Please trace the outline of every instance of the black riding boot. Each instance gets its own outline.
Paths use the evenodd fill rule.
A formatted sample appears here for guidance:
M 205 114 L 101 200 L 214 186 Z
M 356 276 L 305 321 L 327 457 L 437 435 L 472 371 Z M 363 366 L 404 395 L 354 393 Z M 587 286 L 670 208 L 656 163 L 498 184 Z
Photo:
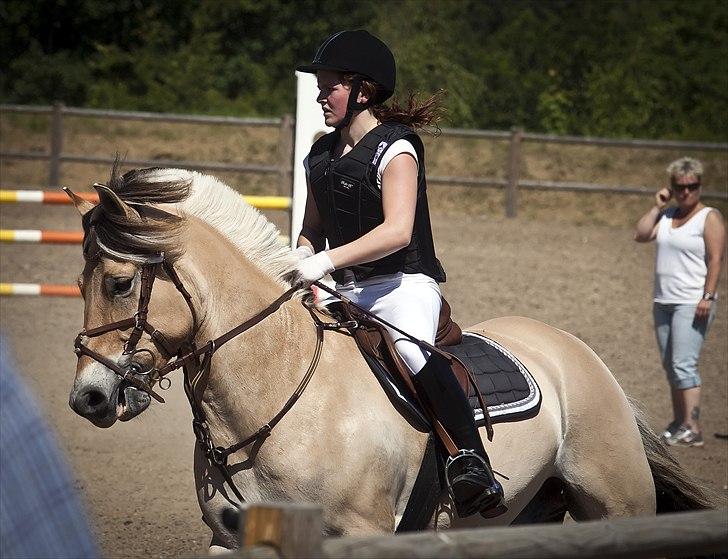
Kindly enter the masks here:
M 448 362 L 443 356 L 433 353 L 421 371 L 414 375 L 413 380 L 418 396 L 425 401 L 458 447 L 461 453 L 457 458 L 449 460 L 446 475 L 449 482 L 449 488 L 459 516 L 464 517 L 499 506 L 502 502 L 503 492 L 501 484 L 495 479 L 486 453 L 476 427 L 471 407 Z

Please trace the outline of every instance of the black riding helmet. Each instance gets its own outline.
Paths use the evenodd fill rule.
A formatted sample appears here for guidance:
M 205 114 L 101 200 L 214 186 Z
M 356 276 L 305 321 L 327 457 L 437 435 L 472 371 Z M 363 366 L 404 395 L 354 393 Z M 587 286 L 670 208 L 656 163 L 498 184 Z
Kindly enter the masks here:
M 372 105 L 382 103 L 394 93 L 396 79 L 396 67 L 394 57 L 390 49 L 381 40 L 364 30 L 340 31 L 326 39 L 318 49 L 311 64 L 301 65 L 296 68 L 299 72 L 314 73 L 320 70 L 328 70 L 340 72 L 353 73 L 357 75 L 353 81 L 348 103 L 346 116 L 336 128 L 341 128 L 349 124 L 354 110 L 363 110 Z M 356 102 L 363 78 L 373 81 L 379 86 L 376 96 L 365 104 Z

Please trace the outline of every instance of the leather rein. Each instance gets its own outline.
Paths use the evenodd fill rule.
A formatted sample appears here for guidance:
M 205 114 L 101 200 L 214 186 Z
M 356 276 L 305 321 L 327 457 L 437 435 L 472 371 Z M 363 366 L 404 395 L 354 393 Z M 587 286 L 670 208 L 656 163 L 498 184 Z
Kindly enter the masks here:
M 275 312 L 299 290 L 299 286 L 291 287 L 269 305 L 250 318 L 198 348 L 194 341 L 199 325 L 192 299 L 172 265 L 161 254 L 142 265 L 140 273 L 140 293 L 137 310 L 132 317 L 90 329 L 82 329 L 74 341 L 74 350 L 78 357 L 85 355 L 107 367 L 133 387 L 145 392 L 162 404 L 165 400 L 152 389 L 155 382 L 165 391 L 172 383 L 166 375 L 178 369 L 183 368 L 183 386 L 193 414 L 192 427 L 197 441 L 206 458 L 217 468 L 239 501 L 238 503 L 225 496 L 232 505 L 239 507 L 245 500 L 236 486 L 228 469 L 228 456 L 267 437 L 300 397 L 311 380 L 321 356 L 325 330 L 332 330 L 351 335 L 352 331 L 360 327 L 356 320 L 340 322 L 324 322 L 317 316 L 313 305 L 302 302 L 311 315 L 317 334 L 316 346 L 308 368 L 295 390 L 275 416 L 244 440 L 226 448 L 215 445 L 203 409 L 199 403 L 208 377 L 214 353 L 227 342 L 253 327 Z M 169 347 L 169 342 L 162 333 L 148 322 L 148 308 L 155 279 L 160 270 L 164 271 L 186 302 L 193 320 L 193 326 L 187 339 L 176 352 Z M 89 348 L 83 341 L 117 330 L 122 331 L 130 328 L 132 332 L 124 345 L 122 356 L 126 362 L 125 367 Z M 355 308 L 367 316 L 402 334 L 424 349 L 440 354 L 449 359 L 453 357 L 434 346 L 415 338 L 355 304 L 339 293 L 318 282 L 312 282 L 316 286 Z M 136 347 L 145 332 L 167 361 L 166 365 L 145 367 L 135 360 L 138 355 L 147 353 L 154 359 L 150 350 Z M 451 453 L 456 448 L 447 433 L 439 428 L 438 432 Z M 489 424 L 489 438 L 492 438 L 492 428 Z M 479 394 L 483 410 L 487 409 Z M 475 382 L 469 373 L 471 383 Z
M 156 381 L 162 390 L 167 390 L 172 383 L 166 375 L 178 369 L 183 368 L 184 389 L 193 414 L 192 426 L 197 441 L 207 459 L 216 466 L 240 503 L 245 502 L 228 471 L 227 459 L 230 455 L 260 440 L 267 438 L 278 423 L 293 406 L 304 391 L 312 377 L 318 364 L 322 350 L 324 329 L 336 330 L 350 326 L 323 322 L 317 317 L 312 306 L 302 301 L 311 314 L 317 333 L 316 347 L 308 368 L 296 389 L 276 415 L 246 439 L 226 448 L 215 446 L 204 411 L 198 402 L 208 377 L 213 355 L 224 344 L 253 327 L 275 312 L 292 297 L 299 287 L 290 288 L 269 305 L 250 318 L 218 337 L 199 347 L 193 341 L 198 328 L 198 320 L 191 297 L 171 264 L 161 255 L 142 265 L 140 275 L 140 293 L 137 310 L 132 317 L 90 329 L 82 329 L 74 341 L 74 350 L 78 357 L 85 355 L 107 367 L 133 387 L 145 392 L 162 404 L 165 400 L 152 389 Z M 147 317 L 153 283 L 161 268 L 184 298 L 192 316 L 193 326 L 187 339 L 176 353 L 171 349 L 163 334 L 148 322 Z M 125 330 L 132 328 L 131 336 L 125 342 L 122 356 L 128 363 L 124 366 L 91 349 L 84 343 L 85 339 L 97 337 L 115 330 Z M 135 348 L 144 333 L 148 334 L 153 343 L 168 361 L 163 367 L 144 367 L 134 358 L 145 352 L 153 356 L 150 350 Z M 234 506 L 241 505 L 227 498 Z

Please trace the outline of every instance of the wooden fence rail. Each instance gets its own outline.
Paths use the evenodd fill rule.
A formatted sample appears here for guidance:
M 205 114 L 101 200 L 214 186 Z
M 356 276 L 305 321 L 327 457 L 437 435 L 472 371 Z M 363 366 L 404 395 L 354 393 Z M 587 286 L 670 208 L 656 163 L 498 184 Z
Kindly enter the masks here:
M 231 555 L 240 558 L 278 558 L 309 557 L 362 559 L 409 558 L 430 559 L 465 558 L 540 559 L 552 558 L 575 559 L 639 559 L 657 557 L 680 557 L 728 552 L 728 510 L 724 509 L 577 523 L 452 530 L 436 532 L 429 531 L 396 536 L 321 538 L 321 509 L 314 505 L 291 503 L 248 504 L 241 517 L 240 528 L 244 547 Z
M 18 105 L 0 105 L 0 113 L 17 114 L 38 114 L 51 116 L 50 143 L 49 151 L 44 153 L 4 150 L 0 152 L 0 158 L 20 160 L 49 160 L 48 187 L 58 187 L 61 182 L 61 167 L 63 163 L 100 164 L 110 164 L 114 162 L 114 157 L 68 154 L 63 152 L 64 136 L 64 117 L 91 117 L 109 119 L 195 124 L 244 126 L 245 127 L 279 127 L 278 163 L 274 165 L 178 160 L 143 159 L 125 159 L 124 164 L 132 166 L 157 166 L 221 172 L 235 172 L 273 174 L 279 175 L 278 194 L 290 196 L 292 168 L 293 119 L 288 115 L 281 118 L 244 118 L 194 115 L 181 115 L 143 112 L 102 110 L 68 107 L 58 101 L 51 107 L 37 107 Z
M 291 196 L 292 186 L 294 119 L 288 115 L 281 118 L 242 118 L 218 116 L 184 115 L 130 111 L 116 111 L 68 107 L 58 102 L 50 106 L 0 105 L 0 113 L 47 115 L 51 117 L 50 145 L 48 153 L 0 150 L 0 158 L 22 160 L 49 160 L 48 186 L 55 187 L 60 184 L 62 163 L 107 164 L 114 162 L 112 157 L 104 156 L 65 154 L 63 148 L 64 141 L 63 120 L 65 116 L 193 124 L 279 127 L 277 164 L 267 165 L 239 163 L 140 159 L 125 160 L 126 164 L 134 166 L 164 166 L 207 171 L 278 174 L 277 194 Z M 510 131 L 497 131 L 442 128 L 442 136 L 507 141 L 509 153 L 504 173 L 505 179 L 490 177 L 431 176 L 427 180 L 431 184 L 505 189 L 505 214 L 509 217 L 516 217 L 518 204 L 517 196 L 519 189 L 603 193 L 624 193 L 652 196 L 655 189 L 628 185 L 607 185 L 581 182 L 524 180 L 519 177 L 523 164 L 522 145 L 527 142 L 585 145 L 642 149 L 697 150 L 709 152 L 723 152 L 728 156 L 728 143 L 686 142 L 659 140 L 597 138 L 530 133 L 516 128 Z M 728 200 L 728 191 L 705 190 L 702 195 L 706 199 Z

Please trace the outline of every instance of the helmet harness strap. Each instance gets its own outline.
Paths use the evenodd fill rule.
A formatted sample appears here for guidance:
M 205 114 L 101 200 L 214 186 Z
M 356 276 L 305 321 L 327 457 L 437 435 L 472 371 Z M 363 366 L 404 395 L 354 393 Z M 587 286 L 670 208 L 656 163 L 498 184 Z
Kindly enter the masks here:
M 363 79 L 361 76 L 355 76 L 352 80 L 347 106 L 347 111 L 344 117 L 334 128 L 337 130 L 341 130 L 349 125 L 353 116 L 354 111 L 359 111 L 364 110 L 373 105 L 373 100 L 369 100 L 365 103 L 359 103 L 357 100 L 360 92 Z

